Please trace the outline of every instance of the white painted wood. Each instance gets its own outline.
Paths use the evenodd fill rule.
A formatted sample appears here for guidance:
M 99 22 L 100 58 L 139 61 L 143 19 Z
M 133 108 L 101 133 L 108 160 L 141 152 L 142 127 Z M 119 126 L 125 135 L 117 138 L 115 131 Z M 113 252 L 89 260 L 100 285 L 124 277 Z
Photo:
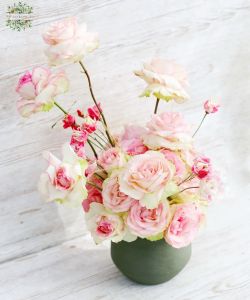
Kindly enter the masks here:
M 5 27 L 5 12 L 10 0 L 3 0 L 0 4 L 0 72 L 0 184 L 0 300 L 47 299 L 87 300 L 98 299 L 195 299 L 248 299 L 250 294 L 250 217 L 250 182 L 250 132 L 249 128 L 250 110 L 249 100 L 250 96 L 249 80 L 250 76 L 250 41 L 249 37 L 250 15 L 250 0 L 211 1 L 199 0 L 188 1 L 160 0 L 118 1 L 114 0 L 28 1 L 34 8 L 35 17 L 32 28 L 23 32 L 12 31 Z M 95 246 L 86 232 L 82 211 L 43 203 L 35 189 L 40 172 L 46 167 L 40 155 L 43 150 L 50 149 L 58 153 L 60 145 L 67 139 L 68 134 L 57 126 L 53 131 L 49 127 L 61 114 L 55 110 L 47 114 L 37 115 L 27 120 L 20 119 L 15 110 L 16 95 L 14 89 L 19 75 L 27 69 L 40 64 L 46 64 L 41 33 L 48 23 L 70 15 L 77 15 L 79 19 L 88 23 L 89 29 L 100 33 L 101 47 L 84 61 L 93 77 L 94 90 L 101 101 L 112 128 L 118 129 L 126 122 L 146 122 L 153 110 L 153 102 L 137 98 L 145 84 L 133 76 L 132 71 L 140 67 L 142 62 L 156 56 L 174 59 L 185 66 L 189 72 L 192 100 L 182 105 L 160 103 L 160 110 L 169 109 L 183 111 L 195 126 L 199 121 L 202 113 L 201 106 L 204 99 L 212 96 L 221 98 L 222 104 L 221 112 L 209 118 L 198 136 L 197 142 L 204 151 L 213 158 L 224 175 L 225 187 L 225 197 L 210 208 L 206 229 L 195 242 L 191 261 L 184 271 L 170 282 L 159 286 L 147 287 L 134 284 L 122 276 L 113 265 L 109 256 L 109 245 Z M 91 103 L 87 87 L 77 65 L 71 65 L 64 67 L 72 82 L 70 92 L 58 100 L 69 108 L 72 100 L 85 107 Z

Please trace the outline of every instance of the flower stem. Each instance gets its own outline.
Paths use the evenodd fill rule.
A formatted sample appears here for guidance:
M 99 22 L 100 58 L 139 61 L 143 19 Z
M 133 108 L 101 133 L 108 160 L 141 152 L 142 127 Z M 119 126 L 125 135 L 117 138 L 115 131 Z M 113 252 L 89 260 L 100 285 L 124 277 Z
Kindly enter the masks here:
M 208 114 L 207 112 L 206 112 L 201 121 L 198 127 L 192 136 L 193 137 L 194 137 L 200 128 L 205 119 Z
M 154 111 L 154 114 L 158 113 L 157 112 L 160 99 L 158 98 L 157 97 Z
M 90 147 L 93 152 L 94 155 L 97 160 L 98 158 L 98 156 L 96 151 L 94 147 L 90 141 L 88 139 L 87 141 Z
M 102 189 L 98 187 L 98 186 L 91 182 L 87 181 L 87 185 L 88 184 L 94 187 L 100 191 L 102 191 Z
M 192 187 L 188 187 L 184 189 L 177 193 L 178 194 L 184 192 L 185 190 L 192 189 L 199 188 L 199 186 L 196 186 Z
M 66 115 L 68 115 L 68 112 L 61 107 L 55 100 L 54 102 L 55 106 L 56 106 Z
M 94 95 L 91 81 L 90 76 L 87 70 L 81 61 L 79 61 L 79 63 L 83 70 L 87 78 L 88 83 L 91 96 L 101 116 L 105 130 L 106 133 L 108 138 L 111 145 L 114 146 L 114 143 L 110 135 L 107 124 L 106 120 L 102 111 L 100 108 Z

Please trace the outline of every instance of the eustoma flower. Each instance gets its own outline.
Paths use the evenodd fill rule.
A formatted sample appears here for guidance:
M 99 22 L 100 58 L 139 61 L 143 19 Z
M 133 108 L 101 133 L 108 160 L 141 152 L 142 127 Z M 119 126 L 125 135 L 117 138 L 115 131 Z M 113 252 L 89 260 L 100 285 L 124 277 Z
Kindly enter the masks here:
M 86 181 L 84 173 L 87 166 L 87 162 L 76 155 L 73 150 L 69 145 L 65 144 L 62 149 L 63 155 L 63 160 L 61 161 L 51 154 L 52 153 L 46 152 L 44 155 L 49 164 L 49 166 L 46 171 L 46 172 L 41 175 L 39 185 L 39 189 L 42 194 L 49 201 L 58 201 L 62 203 L 68 202 L 73 204 L 76 203 L 81 203 L 84 198 L 86 197 L 87 193 L 85 185 Z
M 69 84 L 68 80 L 65 75 L 64 72 L 60 71 L 53 74 L 48 68 L 40 67 L 35 67 L 32 71 L 28 71 L 23 75 L 21 77 L 16 88 L 17 93 L 21 96 L 17 103 L 17 108 L 19 112 L 23 117 L 27 117 L 34 113 L 42 111 L 46 111 L 50 110 L 53 106 L 55 97 L 60 94 L 65 93 L 68 89 Z
M 156 208 L 152 209 L 148 209 L 140 205 L 139 201 L 135 201 L 129 211 L 128 216 L 126 222 L 132 234 L 136 235 L 142 238 L 149 237 L 156 235 L 166 229 L 168 224 L 170 214 L 169 209 L 169 205 L 167 201 L 162 201 Z
M 144 144 L 150 148 L 156 150 L 156 149 L 165 148 L 173 150 L 178 150 L 187 149 L 191 147 L 191 143 L 192 139 L 189 133 L 189 126 L 185 121 L 180 113 L 174 112 L 165 112 L 158 115 L 153 115 L 151 121 L 147 125 L 148 133 L 144 135 Z
M 165 241 L 175 248 L 179 248 L 187 246 L 192 242 L 195 237 L 197 233 L 204 216 L 200 210 L 195 204 L 191 203 L 185 204 L 172 205 L 173 216 L 171 220 L 168 228 L 165 233 Z
M 135 75 L 136 75 L 143 79 L 148 84 L 142 95 L 143 96 L 149 97 L 151 94 L 160 99 L 168 101 L 173 100 L 179 103 L 184 101 L 189 98 L 189 96 L 186 91 L 188 84 L 186 74 L 182 67 L 173 62 L 156 58 L 149 63 L 145 63 L 142 70 L 138 71 L 135 71 Z
M 173 176 L 175 168 L 172 164 L 166 160 L 163 154 L 155 151 L 147 151 L 149 152 L 132 157 L 129 161 L 124 167 L 124 169 L 120 172 L 119 177 L 120 191 L 126 194 L 135 199 L 139 200 L 141 205 L 145 206 L 148 208 L 153 208 L 157 207 L 159 202 L 163 198 L 161 197 L 166 197 L 167 188 Z
M 86 24 L 79 25 L 75 17 L 70 17 L 51 24 L 47 31 L 43 35 L 43 40 L 50 46 L 46 49 L 45 53 L 48 57 L 49 61 L 51 65 L 57 65 L 65 63 L 78 62 L 88 53 L 93 51 L 98 47 L 99 43 L 97 34 L 88 32 Z

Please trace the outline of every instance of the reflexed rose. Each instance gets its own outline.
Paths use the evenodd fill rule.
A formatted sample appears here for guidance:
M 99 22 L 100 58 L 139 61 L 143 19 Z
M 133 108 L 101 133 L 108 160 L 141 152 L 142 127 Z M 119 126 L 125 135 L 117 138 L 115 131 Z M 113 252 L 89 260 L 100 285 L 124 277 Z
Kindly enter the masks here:
M 206 102 L 205 100 L 204 107 L 205 112 L 209 114 L 210 113 L 214 113 L 218 111 L 220 106 L 220 105 L 209 100 L 207 100 Z
M 197 233 L 204 216 L 197 206 L 191 202 L 186 204 L 182 204 L 174 205 L 170 208 L 173 210 L 172 216 L 173 215 L 168 228 L 165 233 L 165 239 L 168 244 L 175 248 L 179 248 L 187 246 L 192 242 L 195 237 Z
M 169 216 L 169 206 L 167 201 L 164 201 L 159 204 L 157 208 L 152 209 L 148 209 L 140 205 L 139 201 L 135 201 L 130 209 L 126 222 L 131 232 L 132 233 L 142 238 L 153 236 L 163 231 L 167 228 Z
M 141 154 L 145 153 L 148 149 L 143 143 L 143 137 L 146 133 L 148 131 L 142 127 L 134 125 L 129 125 L 125 127 L 125 130 L 123 134 L 120 138 L 119 142 L 122 149 L 124 151 L 130 155 L 134 155 Z
M 171 180 L 174 173 L 174 169 L 173 165 L 166 160 L 163 154 L 155 151 L 147 151 L 146 153 L 138 155 L 132 157 L 126 165 L 120 174 L 119 177 L 120 190 L 124 193 L 135 199 L 140 200 L 140 203 L 148 208 L 153 208 L 157 207 L 160 200 L 164 193 L 165 189 L 167 185 Z
M 121 167 L 124 163 L 124 157 L 120 150 L 120 149 L 112 147 L 107 150 L 105 150 L 99 155 L 98 162 L 100 166 L 101 166 L 108 172 L 116 168 L 117 168 Z
M 60 94 L 65 93 L 68 89 L 69 82 L 65 75 L 62 71 L 53 74 L 48 68 L 41 67 L 37 67 L 30 71 L 26 72 L 19 80 L 18 84 L 15 91 L 19 94 L 20 98 L 17 102 L 17 108 L 20 114 L 24 117 L 29 117 L 33 113 L 50 110 L 53 106 L 55 97 Z
M 41 175 L 39 185 L 39 189 L 42 194 L 46 199 L 48 201 L 58 201 L 61 203 L 69 202 L 74 203 L 81 203 L 87 194 L 85 186 L 86 180 L 84 174 L 85 169 L 87 166 L 87 162 L 76 155 L 73 150 L 69 145 L 63 145 L 63 161 L 61 161 L 49 152 L 45 152 L 44 155 L 49 164 L 46 172 Z
M 177 103 L 181 103 L 190 98 L 188 94 L 187 95 L 186 89 L 188 85 L 186 74 L 183 68 L 175 63 L 170 61 L 154 58 L 150 63 L 146 63 L 143 65 L 143 69 L 139 71 L 135 71 L 135 75 L 136 75 L 143 79 L 147 84 L 147 86 L 142 95 L 148 97 L 151 95 L 153 95 L 158 98 L 168 101 L 173 100 L 177 102 Z
M 104 181 L 102 194 L 103 196 L 103 202 L 105 207 L 113 211 L 114 212 L 123 212 L 128 211 L 130 207 L 135 200 L 121 192 L 119 186 L 118 179 L 116 176 L 109 178 Z
M 43 35 L 43 40 L 50 46 L 46 49 L 45 53 L 48 57 L 50 64 L 55 65 L 60 65 L 58 64 L 77 62 L 81 60 L 87 53 L 91 52 L 97 48 L 99 43 L 97 34 L 88 32 L 87 27 L 84 23 L 79 25 L 75 17 L 72 17 L 52 23 L 48 29 Z
M 165 112 L 158 115 L 153 115 L 151 121 L 147 124 L 148 132 L 144 137 L 144 144 L 150 148 L 155 150 L 156 149 L 165 148 L 173 150 L 189 149 L 191 146 L 191 137 L 189 133 L 189 128 L 188 124 L 184 121 L 183 117 L 180 113 L 172 112 Z
M 194 160 L 194 165 L 192 167 L 192 172 L 200 179 L 202 179 L 208 176 L 211 172 L 211 166 L 210 159 L 206 157 L 199 157 Z

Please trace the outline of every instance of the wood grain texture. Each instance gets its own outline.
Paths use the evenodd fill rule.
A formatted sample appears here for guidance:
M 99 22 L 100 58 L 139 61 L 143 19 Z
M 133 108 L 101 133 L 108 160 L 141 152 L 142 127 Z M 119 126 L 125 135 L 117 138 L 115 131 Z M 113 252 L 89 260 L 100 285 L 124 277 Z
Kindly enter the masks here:
M 5 10 L 12 0 L 3 0 L 0 4 L 0 178 L 1 185 L 0 203 L 0 300 L 104 299 L 174 299 L 178 300 L 225 299 L 236 300 L 249 299 L 250 291 L 250 204 L 250 131 L 249 127 L 250 115 L 250 90 L 249 86 L 250 70 L 250 38 L 249 34 L 250 20 L 250 0 L 195 0 L 191 1 L 157 0 L 115 0 L 25 1 L 34 7 L 33 27 L 23 32 L 12 31 L 5 26 Z M 153 101 L 137 99 L 145 84 L 131 74 L 133 70 L 140 67 L 141 63 L 155 56 L 173 59 L 185 66 L 189 73 L 192 100 L 180 106 L 175 104 L 160 104 L 160 112 L 167 109 L 183 111 L 195 127 L 202 116 L 201 105 L 204 99 L 212 96 L 220 98 L 222 103 L 221 112 L 209 118 L 197 138 L 197 145 L 211 157 L 222 171 L 225 187 L 224 199 L 215 203 L 210 209 L 206 228 L 193 245 L 193 255 L 190 263 L 181 274 L 167 284 L 151 287 L 140 286 L 129 281 L 116 270 L 109 256 L 109 245 L 95 246 L 86 231 L 82 211 L 44 203 L 40 198 L 36 190 L 38 178 L 45 165 L 41 157 L 41 151 L 49 149 L 58 154 L 60 146 L 69 136 L 58 127 L 53 130 L 49 128 L 61 115 L 56 110 L 24 120 L 17 115 L 15 105 L 17 97 L 14 90 L 19 74 L 34 66 L 47 64 L 43 52 L 44 44 L 40 35 L 48 23 L 75 14 L 80 21 L 87 21 L 90 31 L 99 31 L 101 39 L 100 49 L 87 57 L 85 62 L 92 76 L 96 96 L 101 100 L 111 127 L 116 131 L 121 129 L 123 123 L 134 122 L 145 123 L 153 111 Z M 71 91 L 57 100 L 70 108 L 72 101 L 84 108 L 91 103 L 86 83 L 78 65 L 71 65 L 64 68 L 71 80 Z

